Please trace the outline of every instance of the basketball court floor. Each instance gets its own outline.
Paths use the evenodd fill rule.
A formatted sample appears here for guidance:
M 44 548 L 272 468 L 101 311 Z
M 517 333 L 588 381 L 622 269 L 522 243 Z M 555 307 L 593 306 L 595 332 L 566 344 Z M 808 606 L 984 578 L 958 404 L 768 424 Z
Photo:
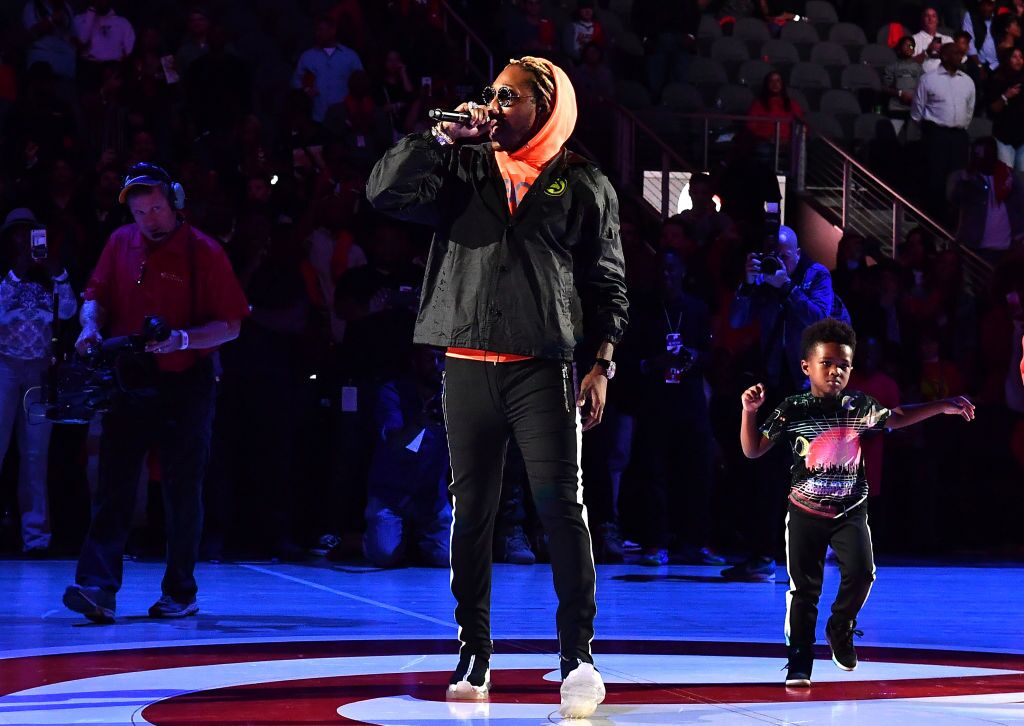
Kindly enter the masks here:
M 443 693 L 457 646 L 447 571 L 423 569 L 383 571 L 344 565 L 227 564 L 199 566 L 201 614 L 180 621 L 153 621 L 144 615 L 158 595 L 162 564 L 128 562 L 115 625 L 94 625 L 61 607 L 62 589 L 73 580 L 73 561 L 0 561 L 0 724 L 225 724 L 534 725 L 559 723 L 553 592 L 549 567 L 496 565 L 492 624 L 497 650 L 492 662 L 494 688 L 489 703 L 447 704 Z M 591 719 L 571 723 L 639 726 L 677 724 L 790 724 L 883 725 L 1024 724 L 1024 565 L 880 561 L 877 582 L 859 622 L 861 666 L 849 674 L 832 665 L 821 633 L 812 689 L 785 689 L 782 635 L 787 583 L 782 570 L 776 583 L 728 583 L 717 578 L 718 568 L 679 566 L 650 569 L 631 565 L 599 566 L 596 662 L 608 686 L 608 698 Z M 829 567 L 822 609 L 825 613 L 839 574 Z

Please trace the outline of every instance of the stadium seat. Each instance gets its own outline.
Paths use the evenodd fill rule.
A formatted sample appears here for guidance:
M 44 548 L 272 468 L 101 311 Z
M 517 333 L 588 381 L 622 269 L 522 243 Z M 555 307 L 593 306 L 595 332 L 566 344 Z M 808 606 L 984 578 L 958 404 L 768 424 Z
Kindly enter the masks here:
M 691 57 L 688 64 L 686 81 L 698 89 L 706 105 L 713 103 L 718 87 L 728 83 L 727 73 L 722 65 L 716 61 L 708 58 Z
M 865 46 L 861 49 L 859 59 L 861 63 L 870 65 L 878 69 L 882 69 L 891 64 L 895 63 L 897 59 L 896 53 L 886 45 L 876 43 L 872 43 Z
M 806 14 L 809 22 L 816 24 L 823 24 L 832 25 L 839 22 L 838 16 L 835 8 L 831 3 L 824 0 L 807 0 L 806 5 Z
M 832 83 L 828 73 L 823 66 L 809 62 L 796 63 L 791 72 L 788 83 L 790 87 L 802 90 L 814 108 L 818 106 L 817 101 L 824 91 L 832 87 Z
M 750 59 L 749 50 L 745 42 L 735 37 L 722 37 L 712 42 L 710 57 L 722 64 L 730 78 L 735 78 L 739 67 L 742 63 Z
M 616 41 L 615 50 L 626 55 L 636 57 L 642 57 L 645 51 L 642 41 L 636 33 L 626 31 Z
M 715 39 L 723 37 L 721 27 L 713 15 L 709 14 L 703 14 L 700 19 L 697 34 L 698 44 L 702 55 L 708 55 L 712 44 Z
M 840 22 L 832 26 L 829 32 L 829 40 L 845 47 L 848 52 L 855 51 L 867 44 L 867 40 L 864 32 L 862 28 L 856 24 L 844 22 Z
M 623 23 L 622 18 L 616 13 L 609 10 L 604 10 L 598 7 L 595 12 L 595 16 L 602 25 L 607 37 L 616 41 L 622 37 L 628 30 L 627 26 Z
M 793 44 L 785 40 L 773 39 L 765 42 L 760 49 L 760 58 L 776 67 L 785 78 L 789 69 L 800 61 L 799 53 Z
M 765 76 L 774 69 L 772 65 L 760 59 L 751 59 L 741 64 L 737 74 L 737 82 L 753 89 L 759 89 Z
M 703 110 L 704 103 L 700 93 L 694 86 L 681 83 L 670 83 L 662 90 L 661 105 L 677 111 L 692 112 Z
M 720 88 L 715 104 L 717 110 L 722 113 L 728 114 L 743 115 L 747 113 L 755 95 L 751 89 L 745 86 L 734 84 L 729 84 Z
M 797 102 L 802 110 L 806 112 L 812 108 L 805 93 L 801 89 L 790 87 L 787 89 L 787 93 L 792 101 Z
M 832 141 L 841 142 L 845 139 L 844 131 L 840 123 L 833 117 L 827 114 L 816 112 L 810 112 L 805 114 L 804 120 L 813 133 L 834 140 Z
M 770 35 L 766 22 L 757 18 L 748 17 L 737 19 L 733 32 L 734 37 L 740 38 L 747 43 L 751 56 L 755 56 L 763 43 L 770 39 Z
M 645 108 L 651 105 L 651 98 L 650 93 L 646 87 L 639 83 L 634 81 L 623 80 L 616 83 L 616 100 L 624 106 L 631 109 L 638 109 Z
M 847 50 L 836 42 L 824 41 L 817 44 L 812 48 L 810 58 L 811 62 L 819 64 L 827 69 L 833 86 L 838 85 L 842 69 L 850 65 L 850 59 Z
M 862 110 L 856 96 L 848 90 L 838 89 L 830 89 L 825 91 L 821 98 L 819 111 L 838 117 L 846 115 L 855 117 L 861 114 Z
M 857 117 L 854 123 L 854 139 L 859 142 L 863 142 L 872 140 L 876 137 L 878 122 L 891 123 L 891 120 L 881 114 L 873 113 L 863 113 Z
M 810 23 L 804 22 L 788 22 L 782 28 L 780 38 L 793 44 L 797 49 L 800 55 L 800 60 L 808 60 L 811 48 L 820 40 L 817 30 Z
M 845 68 L 842 72 L 840 83 L 840 87 L 852 91 L 856 92 L 862 89 L 869 89 L 878 92 L 881 88 L 881 81 L 878 72 L 874 67 L 864 64 L 853 64 Z

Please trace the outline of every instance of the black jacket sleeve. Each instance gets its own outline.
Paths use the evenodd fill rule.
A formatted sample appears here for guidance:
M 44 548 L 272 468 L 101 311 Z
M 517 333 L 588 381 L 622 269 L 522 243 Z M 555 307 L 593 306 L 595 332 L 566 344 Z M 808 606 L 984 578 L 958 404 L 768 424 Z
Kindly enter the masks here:
M 619 230 L 618 198 L 606 176 L 592 169 L 596 207 L 591 211 L 583 232 L 593 241 L 592 245 L 583 245 L 590 251 L 577 269 L 577 285 L 584 308 L 584 331 L 587 341 L 597 345 L 604 341 L 619 343 L 625 331 L 628 321 L 624 258 Z
M 442 147 L 429 132 L 406 136 L 390 149 L 385 154 L 375 165 L 367 182 L 366 195 L 371 205 L 378 211 L 399 219 L 437 227 L 442 219 L 442 193 L 449 166 L 452 162 L 454 146 Z

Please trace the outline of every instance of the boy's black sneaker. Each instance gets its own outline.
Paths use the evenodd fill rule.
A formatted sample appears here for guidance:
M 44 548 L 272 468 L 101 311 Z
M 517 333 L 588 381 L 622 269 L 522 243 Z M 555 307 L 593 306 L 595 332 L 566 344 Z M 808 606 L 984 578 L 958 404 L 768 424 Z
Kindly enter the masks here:
M 448 699 L 457 700 L 485 700 L 488 696 L 491 685 L 489 663 L 489 657 L 480 655 L 462 655 L 459 662 L 450 679 L 446 694 Z
M 856 628 L 856 620 L 837 621 L 834 617 L 830 617 L 826 625 L 825 633 L 826 639 L 832 650 L 832 659 L 836 666 L 845 671 L 854 671 L 858 664 L 857 654 L 853 642 L 854 636 L 862 637 L 864 632 Z
M 813 649 L 809 646 L 792 646 L 788 647 L 787 675 L 785 683 L 786 687 L 810 687 L 813 664 Z

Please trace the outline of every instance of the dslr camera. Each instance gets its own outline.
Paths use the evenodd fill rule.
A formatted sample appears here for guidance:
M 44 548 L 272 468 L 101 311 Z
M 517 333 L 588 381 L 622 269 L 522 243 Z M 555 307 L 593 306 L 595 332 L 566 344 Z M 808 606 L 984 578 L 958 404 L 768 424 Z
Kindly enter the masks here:
M 773 253 L 760 253 L 752 255 L 760 264 L 760 271 L 762 275 L 767 276 L 773 275 L 777 272 L 785 267 L 783 260 L 777 255 Z
M 151 342 L 162 342 L 170 336 L 171 328 L 161 317 L 151 316 L 146 318 L 140 332 L 105 340 L 95 349 L 82 356 L 74 356 L 67 360 L 57 360 L 44 374 L 42 385 L 42 404 L 45 408 L 45 417 L 52 422 L 81 424 L 90 422 L 97 413 L 109 411 L 116 403 L 127 398 L 152 396 L 156 394 L 158 371 L 155 357 L 145 352 L 146 345 Z

